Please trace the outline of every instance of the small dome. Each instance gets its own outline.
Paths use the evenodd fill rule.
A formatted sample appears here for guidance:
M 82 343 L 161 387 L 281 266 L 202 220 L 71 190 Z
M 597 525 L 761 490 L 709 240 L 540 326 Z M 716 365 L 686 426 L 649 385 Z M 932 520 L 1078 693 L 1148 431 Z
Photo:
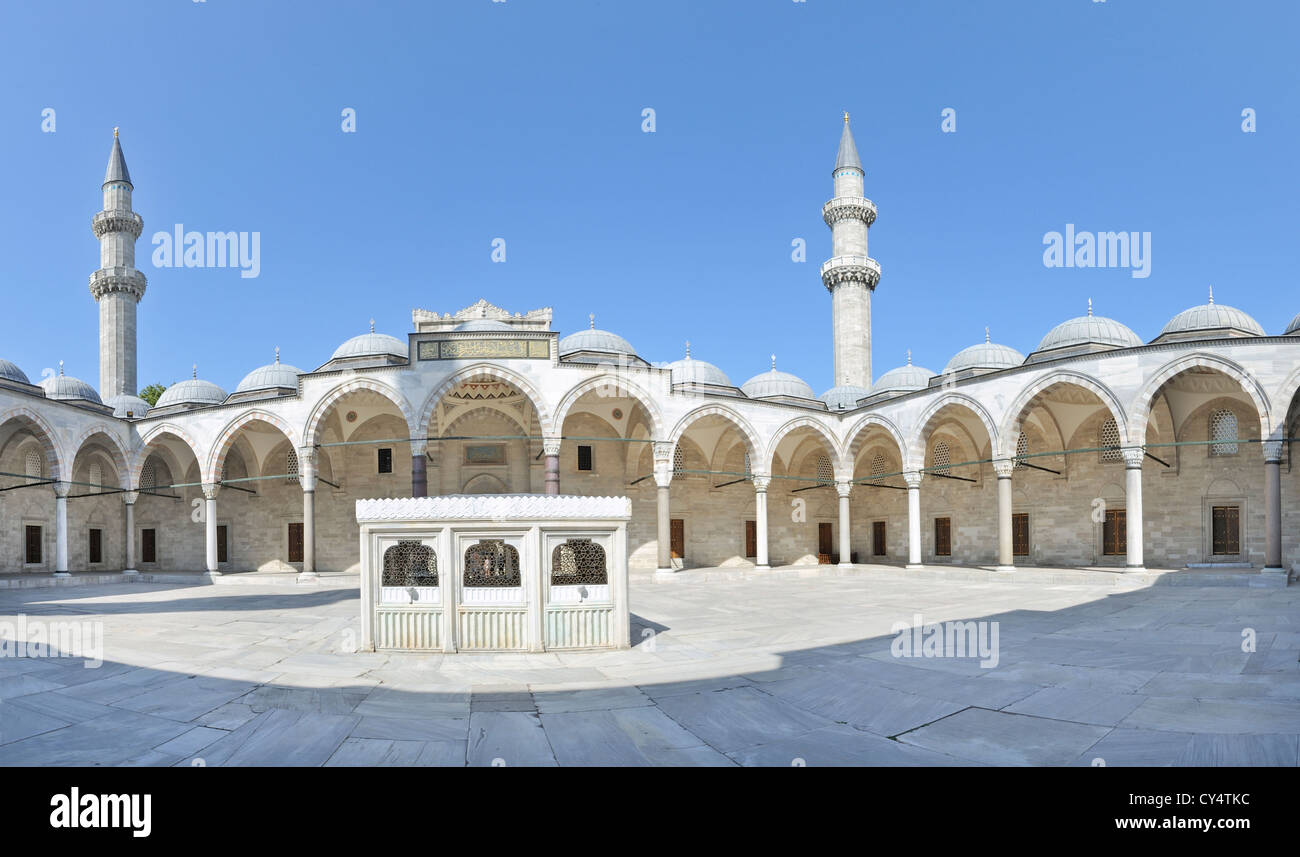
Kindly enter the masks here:
M 406 343 L 394 337 L 384 334 L 373 333 L 373 328 L 371 332 L 354 337 L 346 341 L 336 349 L 331 358 L 331 360 L 369 356 L 390 355 L 408 358 L 408 347 Z
M 825 402 L 829 410 L 850 410 L 856 407 L 858 401 L 872 393 L 869 389 L 854 385 L 839 385 L 828 390 L 819 397 L 821 401 Z
M 499 320 L 489 319 L 475 319 L 469 321 L 463 322 L 452 328 L 455 331 L 514 331 L 512 326 Z
M 161 395 L 155 404 L 155 408 L 184 404 L 199 405 L 210 405 L 223 403 L 227 397 L 226 392 L 213 383 L 192 377 L 172 385 Z
M 683 383 L 715 385 L 730 387 L 732 383 L 728 377 L 720 368 L 708 362 L 688 357 L 671 362 L 656 364 L 660 368 L 665 368 L 671 370 L 671 384 Z
M 1141 338 L 1125 325 L 1112 319 L 1092 315 L 1090 301 L 1088 316 L 1074 318 L 1057 325 L 1041 341 L 1036 352 L 1083 346 L 1103 346 L 1117 348 L 1133 347 L 1145 344 Z
M 113 408 L 114 417 L 127 418 L 129 411 L 131 419 L 138 419 L 144 417 L 150 409 L 149 403 L 141 398 L 127 394 L 120 394 L 109 399 L 105 404 Z
M 816 396 L 810 386 L 795 375 L 777 370 L 773 358 L 773 369 L 752 377 L 741 386 L 742 392 L 748 397 L 758 399 L 776 397 L 791 397 L 815 400 Z
M 0 379 L 8 380 L 24 384 L 30 384 L 30 381 L 23 371 L 15 364 L 6 360 L 0 359 Z
M 1217 334 L 1225 336 L 1262 336 L 1267 335 L 1261 325 L 1246 313 L 1233 307 L 1214 303 L 1212 290 L 1208 303 L 1187 309 L 1172 318 L 1165 326 L 1158 338 L 1168 337 L 1191 338 L 1191 334 Z
M 990 342 L 987 328 L 985 341 L 959 351 L 948 363 L 942 374 L 971 370 L 996 370 L 1019 366 L 1025 362 L 1024 355 L 1012 348 Z
M 102 404 L 102 400 L 96 390 L 88 383 L 76 378 L 62 374 L 62 365 L 60 365 L 60 374 L 46 378 L 38 384 L 44 390 L 47 398 L 61 400 L 80 400 L 92 402 L 96 404 Z
M 1291 321 L 1284 334 L 1285 335 L 1300 335 L 1300 314 L 1297 314 Z M 2 362 L 0 362 L 0 374 L 3 374 Z
M 559 355 L 562 357 L 574 353 L 587 351 L 629 355 L 636 356 L 635 350 L 629 342 L 621 337 L 610 332 L 593 328 L 576 332 L 561 339 L 558 345 Z
M 928 368 L 912 365 L 909 351 L 908 363 L 886 372 L 879 377 L 871 389 L 873 394 L 888 392 L 904 392 L 925 389 L 928 385 L 929 379 L 935 377 L 935 373 Z
M 254 370 L 244 377 L 237 387 L 236 392 L 241 392 L 277 388 L 297 388 L 297 376 L 302 374 L 302 370 L 287 364 L 280 363 L 277 348 L 276 361 L 272 363 Z

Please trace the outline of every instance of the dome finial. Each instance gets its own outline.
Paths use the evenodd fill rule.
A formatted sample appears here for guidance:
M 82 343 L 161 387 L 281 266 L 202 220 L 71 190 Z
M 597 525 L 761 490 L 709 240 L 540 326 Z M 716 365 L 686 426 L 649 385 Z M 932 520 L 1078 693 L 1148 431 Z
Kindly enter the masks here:
M 64 376 L 64 361 L 60 359 L 59 364 L 59 373 L 60 377 Z
M 275 363 L 277 366 L 280 362 L 280 350 L 277 345 L 275 348 Z
M 771 356 L 771 368 L 774 373 L 776 370 L 776 357 L 774 353 Z
M 116 139 L 119 135 L 119 130 L 118 126 L 114 126 L 114 136 Z
M 685 344 L 685 359 L 689 360 L 691 358 L 690 341 L 686 339 Z
M 909 347 L 907 350 L 907 365 L 910 366 L 912 365 L 912 353 Z
M 1211 284 L 1209 287 L 1209 298 L 1208 303 L 1213 306 L 1214 303 L 1213 291 L 1213 287 Z
M 589 328 L 593 330 L 595 329 L 594 318 L 595 318 L 594 313 L 589 313 Z
M 989 326 L 985 326 L 985 333 L 986 337 L 985 340 L 986 344 L 991 342 L 990 337 Z
M 375 321 L 372 317 L 369 321 L 370 329 L 370 333 L 374 334 Z
M 850 116 L 848 111 L 844 111 L 843 116 L 843 120 L 846 125 L 849 124 Z
M 1090 297 L 1088 300 L 1088 310 L 1087 314 L 1089 317 L 1093 317 L 1093 310 L 1092 301 Z
M 192 368 L 192 378 L 197 380 L 197 364 L 195 361 Z

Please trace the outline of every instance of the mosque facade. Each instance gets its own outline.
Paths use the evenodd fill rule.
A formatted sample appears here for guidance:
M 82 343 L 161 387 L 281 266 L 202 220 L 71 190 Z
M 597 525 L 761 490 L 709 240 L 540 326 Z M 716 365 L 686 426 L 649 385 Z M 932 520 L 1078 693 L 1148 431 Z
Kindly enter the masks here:
M 911 363 L 872 376 L 871 305 L 882 267 L 868 254 L 868 234 L 876 215 L 846 115 L 823 218 L 831 232 L 832 254 L 820 271 L 832 308 L 834 387 L 821 394 L 775 365 L 738 385 L 716 366 L 689 354 L 670 362 L 649 362 L 623 337 L 594 327 L 560 336 L 549 308 L 513 312 L 482 300 L 453 313 L 416 309 L 405 337 L 364 330 L 309 372 L 279 361 L 254 369 L 231 392 L 196 376 L 172 385 L 152 406 L 138 397 L 136 308 L 148 285 L 134 258 L 144 221 L 132 208 L 133 185 L 116 132 L 93 229 L 102 253 L 89 287 L 100 313 L 99 387 L 62 373 L 33 382 L 19 366 L 0 359 L 0 573 L 63 577 L 73 572 L 296 572 L 301 580 L 359 568 L 357 499 L 478 493 L 628 496 L 633 508 L 627 534 L 630 567 L 668 576 L 690 567 L 820 564 L 973 565 L 1013 572 L 1017 566 L 1103 567 L 1123 571 L 1209 567 L 1248 569 L 1284 582 L 1300 560 L 1300 478 L 1291 459 L 1300 419 L 1300 318 L 1266 320 L 1276 335 L 1242 311 L 1214 301 L 1176 313 L 1152 342 L 1093 310 L 1055 326 L 1028 356 L 986 338 L 958 352 L 938 373 Z

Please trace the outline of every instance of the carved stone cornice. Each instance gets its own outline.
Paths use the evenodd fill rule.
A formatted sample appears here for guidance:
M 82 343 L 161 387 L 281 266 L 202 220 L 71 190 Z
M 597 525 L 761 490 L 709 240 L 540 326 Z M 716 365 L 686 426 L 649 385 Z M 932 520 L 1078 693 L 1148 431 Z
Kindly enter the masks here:
M 864 221 L 869 228 L 877 217 L 877 209 L 872 201 L 864 197 L 836 197 L 827 202 L 823 208 L 823 218 L 827 225 L 832 227 L 836 222 L 847 219 L 854 219 Z
M 873 290 L 879 282 L 881 275 L 881 268 L 878 262 L 871 257 L 855 255 L 853 256 L 837 256 L 823 264 L 820 272 L 824 285 L 832 292 L 836 286 L 848 283 L 860 283 Z
M 121 292 L 133 295 L 137 300 L 141 299 L 146 289 L 147 281 L 145 275 L 135 268 L 113 267 L 102 268 L 92 273 L 89 278 L 89 286 L 92 296 L 97 300 L 110 293 Z
M 101 239 L 107 234 L 115 232 L 125 232 L 130 234 L 133 240 L 138 239 L 143 230 L 143 221 L 141 216 L 135 212 L 128 209 L 103 210 L 95 214 L 92 220 L 92 231 L 97 239 Z

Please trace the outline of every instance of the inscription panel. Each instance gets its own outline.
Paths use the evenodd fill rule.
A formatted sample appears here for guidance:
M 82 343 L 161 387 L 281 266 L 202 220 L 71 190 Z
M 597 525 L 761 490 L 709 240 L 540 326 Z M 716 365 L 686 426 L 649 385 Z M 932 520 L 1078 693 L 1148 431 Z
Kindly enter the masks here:
M 462 359 L 546 359 L 550 358 L 550 344 L 548 340 L 532 339 L 458 339 L 423 341 L 417 342 L 417 360 Z

